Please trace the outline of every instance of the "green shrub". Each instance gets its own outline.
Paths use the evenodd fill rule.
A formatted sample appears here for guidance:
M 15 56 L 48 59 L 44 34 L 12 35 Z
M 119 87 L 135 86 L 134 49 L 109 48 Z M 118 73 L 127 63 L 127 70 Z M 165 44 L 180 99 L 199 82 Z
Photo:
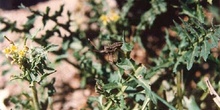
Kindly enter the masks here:
M 89 19 L 87 27 L 96 26 L 96 29 L 88 28 L 84 30 L 77 28 L 71 31 L 72 23 L 78 26 L 76 21 L 71 20 L 71 16 L 75 16 L 71 12 L 63 13 L 63 9 L 65 5 L 62 5 L 58 11 L 51 15 L 49 6 L 44 12 L 28 9 L 33 14 L 28 17 L 28 21 L 20 28 L 13 22 L 8 21 L 7 18 L 0 18 L 0 22 L 6 26 L 1 29 L 1 32 L 10 31 L 29 35 L 36 18 L 41 16 L 44 27 L 48 21 L 52 21 L 56 24 L 51 30 L 45 30 L 45 34 L 39 38 L 33 37 L 34 41 L 45 47 L 50 46 L 49 39 L 56 34 L 62 39 L 62 44 L 59 49 L 52 51 L 57 56 L 56 63 L 63 60 L 68 62 L 79 69 L 81 73 L 81 87 L 84 88 L 87 84 L 95 85 L 96 90 L 100 95 L 96 97 L 90 97 L 88 101 L 88 108 L 93 109 L 115 110 L 128 109 L 173 109 L 171 110 L 180 109 L 217 109 L 216 104 L 209 101 L 210 97 L 207 92 L 208 88 L 203 80 L 208 74 L 214 88 L 218 91 L 219 76 L 218 72 L 219 60 L 218 55 L 220 51 L 214 52 L 212 48 L 218 48 L 218 42 L 220 35 L 220 29 L 218 25 L 219 21 L 219 10 L 211 0 L 205 1 L 196 1 L 191 0 L 185 1 L 166 1 L 162 0 L 140 1 L 130 0 L 117 2 L 122 4 L 119 8 L 110 8 L 105 0 L 98 2 L 94 0 L 87 1 L 91 8 L 87 15 Z M 148 32 L 159 36 L 153 38 L 165 42 L 158 56 L 150 56 L 148 64 L 138 64 L 129 56 L 132 50 L 134 45 L 139 45 L 149 53 L 153 51 L 156 53 L 154 48 L 149 49 L 146 43 L 151 43 L 144 40 L 151 35 Z M 68 50 L 74 50 L 71 56 L 76 58 L 79 63 L 74 63 L 68 60 Z M 57 18 L 65 14 L 68 18 L 67 23 L 59 23 Z M 208 13 L 212 14 L 214 18 L 210 23 Z M 62 35 L 61 28 L 70 34 Z M 197 84 L 195 88 L 188 85 L 193 82 Z M 210 65 L 208 69 L 201 67 L 206 64 Z M 196 71 L 202 75 L 195 76 Z M 42 69 L 37 70 L 41 73 Z M 161 42 L 157 42 L 159 46 Z M 145 5 L 141 7 L 138 5 Z M 163 28 L 165 25 L 166 29 Z

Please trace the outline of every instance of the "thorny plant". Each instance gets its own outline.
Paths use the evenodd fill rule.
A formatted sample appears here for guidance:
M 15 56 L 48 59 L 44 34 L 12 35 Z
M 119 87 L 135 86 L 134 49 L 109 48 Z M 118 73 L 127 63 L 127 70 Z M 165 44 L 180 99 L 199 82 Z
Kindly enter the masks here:
M 54 68 L 49 67 L 46 56 L 48 51 L 51 47 L 54 47 L 52 45 L 47 47 L 28 47 L 26 44 L 27 39 L 25 39 L 24 44 L 24 45 L 21 50 L 14 42 L 10 40 L 5 36 L 5 39 L 9 41 L 10 45 L 2 51 L 6 56 L 6 57 L 12 59 L 11 64 L 15 64 L 18 65 L 22 72 L 20 74 L 16 74 L 12 75 L 12 80 L 16 80 L 20 79 L 20 80 L 29 82 L 29 85 L 32 91 L 32 95 L 24 92 L 24 97 L 25 95 L 27 99 L 32 99 L 30 100 L 25 101 L 25 104 L 22 104 L 22 101 L 21 101 L 15 97 L 11 99 L 16 105 L 15 109 L 19 109 L 40 110 L 46 110 L 48 107 L 49 98 L 55 93 L 55 89 L 53 86 L 55 80 L 53 78 L 51 82 L 47 82 L 46 80 L 47 76 L 55 72 Z M 46 97 L 44 98 L 43 94 L 39 94 L 40 90 L 40 88 L 44 88 L 44 92 L 48 91 Z
M 212 4 L 212 0 L 202 1 L 185 1 L 181 0 L 177 1 L 153 0 L 149 1 L 139 1 L 131 0 L 123 1 L 118 1 L 120 8 L 109 8 L 107 1 L 92 0 L 86 1 L 90 5 L 91 11 L 85 13 L 89 18 L 88 27 L 97 26 L 97 30 L 92 29 L 82 30 L 79 28 L 71 31 L 72 24 L 76 24 L 79 27 L 76 20 L 71 18 L 74 14 L 70 12 L 63 13 L 64 4 L 58 11 L 51 15 L 49 6 L 44 12 L 28 9 L 33 13 L 28 18 L 27 23 L 20 28 L 16 27 L 16 22 L 7 21 L 6 18 L 1 18 L 0 21 L 6 26 L 0 31 L 4 32 L 10 30 L 13 32 L 29 34 L 29 31 L 34 27 L 35 17 L 41 17 L 44 25 L 49 21 L 53 21 L 56 25 L 50 30 L 46 30 L 44 35 L 33 39 L 34 41 L 44 46 L 50 46 L 48 39 L 57 34 L 62 40 L 62 44 L 59 49 L 52 52 L 58 56 L 57 61 L 64 60 L 72 64 L 81 71 L 81 88 L 85 87 L 90 83 L 95 84 L 96 91 L 100 96 L 92 97 L 88 100 L 88 108 L 93 109 L 112 110 L 133 109 L 148 110 L 159 109 L 170 109 L 174 110 L 179 109 L 188 109 L 192 110 L 207 109 L 217 109 L 216 104 L 210 102 L 207 90 L 214 91 L 211 87 L 219 91 L 219 69 L 220 63 L 218 55 L 220 51 L 213 51 L 218 45 L 218 41 L 220 37 L 220 27 L 214 24 L 220 23 L 219 16 L 219 8 L 215 5 L 216 1 Z M 130 56 L 133 46 L 137 44 L 144 48 L 150 53 L 154 46 L 148 47 L 152 43 L 145 40 L 149 32 L 155 30 L 156 35 L 160 33 L 159 39 L 164 38 L 166 45 L 164 45 L 162 50 L 157 57 L 150 57 L 148 64 L 137 64 Z M 70 62 L 67 57 L 67 50 L 73 50 L 73 56 L 78 60 L 78 64 Z M 62 13 L 68 15 L 68 21 L 65 23 L 59 23 L 57 18 L 62 17 Z M 212 13 L 215 18 L 212 23 L 208 21 L 207 13 Z M 207 88 L 203 79 L 204 76 L 210 76 L 210 81 Z M 138 6 L 145 3 L 150 8 L 146 9 Z M 61 34 L 61 28 L 67 31 L 69 35 Z M 159 24 L 165 24 L 168 29 L 159 30 L 164 26 Z M 208 64 L 209 68 L 204 70 L 203 65 Z M 13 61 L 19 64 L 20 59 L 18 58 Z M 104 53 L 107 57 L 107 63 L 103 56 Z M 92 50 L 86 51 L 89 48 L 95 48 L 95 51 Z M 100 49 L 101 45 L 105 45 L 103 49 Z M 196 84 L 196 87 L 191 87 L 192 84 Z M 13 50 L 13 46 L 7 48 Z M 125 33 L 125 39 L 124 37 L 123 32 Z M 115 57 L 119 58 L 117 61 Z M 145 65 L 149 65 L 147 68 Z

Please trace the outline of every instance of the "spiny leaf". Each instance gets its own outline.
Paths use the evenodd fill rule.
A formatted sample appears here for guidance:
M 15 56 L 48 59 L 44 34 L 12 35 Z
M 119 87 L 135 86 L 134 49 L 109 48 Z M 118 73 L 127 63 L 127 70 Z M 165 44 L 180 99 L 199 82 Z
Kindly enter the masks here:
M 193 42 L 196 37 L 198 37 L 198 35 L 194 36 L 196 34 L 193 34 L 197 32 L 186 22 L 180 18 L 181 21 L 184 25 L 184 27 L 182 27 L 182 31 L 180 32 L 183 32 L 184 36 L 186 36 L 187 39 L 191 42 Z M 183 39 L 183 38 L 182 37 L 182 39 Z
M 195 57 L 199 56 L 198 55 L 199 50 L 198 52 L 199 48 L 198 46 L 194 46 L 193 50 L 188 51 L 185 55 L 187 55 L 185 57 L 187 61 L 187 70 L 190 70 L 192 68 L 195 58 Z
M 213 35 L 210 35 L 211 44 L 213 44 L 211 46 L 212 48 L 217 46 L 218 44 L 218 38 L 219 40 L 218 36 L 219 37 L 218 31 L 220 31 L 220 29 L 217 29 Z
M 180 19 L 184 25 L 184 29 L 187 34 L 189 34 L 190 41 L 191 40 L 195 41 L 194 40 L 199 37 L 199 33 L 193 28 L 196 28 L 192 26 L 187 22 L 186 22 L 180 18 Z M 190 37 L 190 35 L 194 36 L 195 37 Z
M 120 101 L 120 108 L 122 109 L 126 109 L 126 103 L 124 99 L 124 96 L 122 94 L 120 97 L 119 95 Z
M 127 59 L 125 59 L 121 62 L 116 64 L 117 66 L 125 70 L 129 70 L 133 69 L 134 71 L 134 67 L 132 63 L 129 59 L 125 58 Z
M 202 48 L 200 56 L 203 57 L 204 60 L 206 61 L 208 57 L 208 56 L 210 53 L 211 48 L 211 44 L 206 40 L 202 42 L 204 43 L 203 44 L 201 48 Z

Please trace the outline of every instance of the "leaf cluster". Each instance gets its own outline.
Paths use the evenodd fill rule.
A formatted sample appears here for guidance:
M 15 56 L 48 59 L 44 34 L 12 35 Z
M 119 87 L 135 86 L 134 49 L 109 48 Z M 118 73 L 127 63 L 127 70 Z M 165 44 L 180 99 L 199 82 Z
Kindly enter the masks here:
M 112 11 L 105 0 L 98 2 L 94 0 L 89 0 L 88 3 L 91 8 L 91 12 L 86 12 L 87 18 L 89 16 L 88 27 L 95 25 L 99 29 L 75 30 L 71 30 L 71 23 L 77 22 L 71 19 L 72 13 L 68 11 L 64 14 L 64 4 L 52 15 L 49 7 L 43 12 L 37 10 L 27 9 L 33 13 L 28 18 L 28 22 L 19 29 L 16 22 L 7 21 L 7 18 L 0 18 L 0 22 L 6 25 L 0 30 L 3 32 L 8 31 L 29 34 L 29 30 L 33 29 L 33 24 L 37 17 L 41 18 L 43 26 L 47 25 L 48 21 L 52 21 L 56 24 L 52 29 L 46 30 L 44 34 L 39 37 L 34 37 L 33 40 L 46 48 L 35 48 L 31 50 L 31 58 L 24 62 L 27 64 L 24 69 L 28 73 L 24 73 L 22 77 L 29 81 L 34 81 L 41 83 L 45 77 L 54 72 L 52 68 L 48 67 L 46 60 L 45 52 L 51 47 L 49 39 L 56 35 L 63 40 L 59 49 L 51 51 L 58 56 L 56 62 L 64 60 L 68 62 L 79 69 L 81 74 L 81 87 L 84 88 L 88 84 L 95 85 L 96 90 L 100 95 L 97 97 L 91 97 L 88 102 L 88 107 L 92 109 L 110 109 L 114 110 L 129 109 L 160 109 L 163 107 L 173 110 L 183 108 L 182 105 L 186 108 L 199 108 L 195 102 L 199 99 L 188 98 L 192 103 L 183 104 L 187 92 L 192 95 L 194 94 L 184 88 L 181 88 L 179 79 L 183 79 L 186 83 L 188 81 L 185 77 L 187 73 L 195 69 L 197 65 L 200 65 L 204 62 L 210 62 L 219 65 L 219 60 L 211 55 L 212 49 L 218 46 L 218 42 L 220 33 L 220 27 L 207 23 L 205 15 L 203 12 L 206 7 L 202 5 L 200 1 L 187 0 L 186 2 L 180 0 L 178 7 L 168 1 L 160 0 L 152 0 L 148 2 L 149 8 L 143 11 L 139 20 L 135 19 L 137 23 L 134 27 L 132 21 L 137 13 L 131 13 L 131 8 L 137 8 L 135 0 L 128 0 L 118 9 L 113 10 L 119 13 L 120 18 L 115 22 L 104 25 L 100 19 L 100 16 L 105 15 Z M 143 47 L 146 45 L 143 39 L 143 33 L 158 25 L 155 22 L 160 15 L 169 13 L 170 6 L 178 9 L 180 18 L 174 21 L 172 26 L 168 25 L 177 35 L 170 37 L 170 33 L 166 30 L 165 40 L 166 44 L 160 54 L 157 58 L 150 58 L 152 62 L 147 68 L 142 64 L 138 64 L 130 58 L 130 53 L 133 49 L 133 45 L 137 43 Z M 124 44 L 117 50 L 117 54 L 111 53 L 101 54 L 98 50 L 104 50 L 106 45 L 109 45 L 117 41 Z M 68 19 L 65 23 L 60 23 L 57 19 L 63 15 L 67 15 Z M 105 59 L 115 55 L 119 58 L 116 62 L 109 62 Z M 51 94 L 54 92 L 53 81 L 45 86 L 49 89 Z M 171 92 L 174 97 L 170 102 L 166 97 L 165 92 Z M 79 62 L 75 63 L 68 60 L 69 55 L 74 57 Z M 169 86 L 169 90 L 164 90 L 164 82 L 168 82 Z M 218 11 L 214 8 L 209 8 L 212 12 L 218 15 Z M 205 88 L 200 79 L 199 86 Z M 61 29 L 67 32 L 67 35 L 62 34 Z M 183 77 L 177 74 L 183 72 Z M 219 79 L 218 74 L 213 78 Z M 156 82 L 151 81 L 156 77 Z M 71 50 L 71 54 L 67 53 Z M 219 71 L 215 67 L 214 70 Z M 183 84 L 184 87 L 188 86 Z M 216 84 L 216 88 L 219 86 Z
M 190 70 L 195 62 L 200 62 L 202 58 L 202 60 L 207 61 L 208 56 L 210 55 L 211 49 L 218 46 L 219 32 L 219 27 L 209 27 L 203 23 L 198 20 L 194 19 L 190 19 L 188 22 L 181 20 L 183 24 L 181 25 L 180 25 L 175 22 L 175 28 L 178 34 L 178 40 L 174 41 L 170 41 L 170 40 L 167 35 L 166 38 L 166 40 L 167 44 L 166 51 L 169 51 L 169 60 L 175 62 L 173 72 L 175 72 L 178 70 L 178 66 L 185 63 L 187 70 Z

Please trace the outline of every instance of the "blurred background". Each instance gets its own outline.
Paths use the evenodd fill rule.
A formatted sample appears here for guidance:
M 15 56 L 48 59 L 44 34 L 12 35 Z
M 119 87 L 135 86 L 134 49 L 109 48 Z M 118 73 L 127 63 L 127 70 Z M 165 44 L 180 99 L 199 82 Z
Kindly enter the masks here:
M 49 1 L 47 0 L 31 0 L 33 1 L 27 0 L 0 0 L 0 8 L 4 10 L 11 10 L 18 9 L 18 7 L 21 3 L 22 4 L 26 6 L 31 6 L 36 4 L 40 2 Z

